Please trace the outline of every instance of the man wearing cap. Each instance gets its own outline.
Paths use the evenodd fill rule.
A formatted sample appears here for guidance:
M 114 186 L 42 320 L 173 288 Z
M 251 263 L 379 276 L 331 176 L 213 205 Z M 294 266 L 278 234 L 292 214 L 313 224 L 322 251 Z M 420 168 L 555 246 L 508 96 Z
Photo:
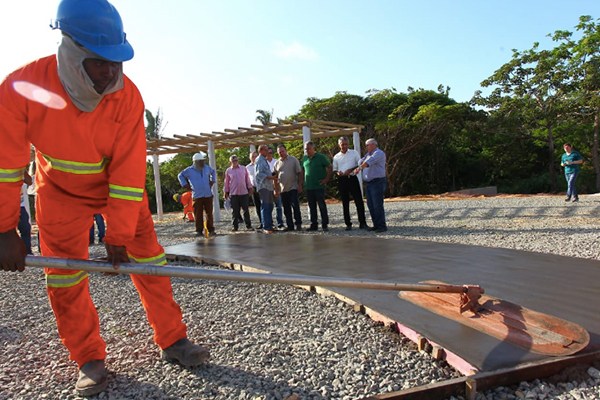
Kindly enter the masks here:
M 216 180 L 216 171 L 205 162 L 206 156 L 205 152 L 200 152 L 193 155 L 193 164 L 182 171 L 178 175 L 178 179 L 182 187 L 192 190 L 196 236 L 204 236 L 204 212 L 206 215 L 206 228 L 208 236 L 215 236 L 214 220 L 213 215 L 213 198 L 212 187 Z
M 26 249 L 15 230 L 19 216 L 19 197 L 25 169 L 29 162 L 31 145 L 35 146 L 37 199 L 36 214 L 42 256 L 87 259 L 90 222 L 94 214 L 105 214 L 109 228 L 104 240 L 108 259 L 118 270 L 120 263 L 138 262 L 162 265 L 166 263 L 165 253 L 157 240 L 145 190 L 146 156 L 143 101 L 137 88 L 123 72 L 122 63 L 133 57 L 133 50 L 126 38 L 118 11 L 105 0 L 61 0 L 53 28 L 63 31 L 57 54 L 37 60 L 11 73 L 0 85 L 0 228 L 0 271 L 24 271 Z M 99 393 L 107 387 L 106 344 L 101 337 L 98 314 L 89 292 L 88 275 L 85 271 L 45 268 L 47 292 L 56 320 L 59 336 L 80 371 L 75 388 L 80 395 L 87 396 Z M 162 351 L 162 357 L 189 366 L 203 364 L 209 357 L 208 350 L 189 341 L 179 305 L 174 300 L 170 281 L 167 277 L 132 275 L 132 280 L 139 294 L 149 322 L 154 331 L 154 341 Z

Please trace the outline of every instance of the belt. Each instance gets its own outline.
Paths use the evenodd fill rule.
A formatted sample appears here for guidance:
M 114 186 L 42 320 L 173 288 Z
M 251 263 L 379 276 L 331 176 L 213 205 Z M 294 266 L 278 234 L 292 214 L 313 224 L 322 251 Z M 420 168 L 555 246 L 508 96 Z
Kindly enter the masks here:
M 384 180 L 387 178 L 385 177 L 382 177 L 378 178 L 374 178 L 368 181 L 364 181 L 364 182 L 369 183 L 377 181 Z

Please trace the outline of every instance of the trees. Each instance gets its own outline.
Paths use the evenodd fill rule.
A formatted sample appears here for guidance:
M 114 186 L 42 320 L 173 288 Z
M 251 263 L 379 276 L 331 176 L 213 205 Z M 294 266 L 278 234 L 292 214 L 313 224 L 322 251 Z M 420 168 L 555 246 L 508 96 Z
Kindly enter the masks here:
M 365 97 L 338 92 L 329 99 L 309 98 L 296 117 L 339 121 L 365 125 L 362 138 L 374 137 L 388 156 L 388 194 L 392 196 L 417 193 L 438 193 L 479 181 L 473 177 L 482 169 L 471 168 L 477 149 L 469 150 L 457 136 L 468 135 L 478 125 L 468 122 L 482 119 L 483 114 L 475 111 L 467 104 L 459 104 L 449 97 L 449 88 L 440 85 L 437 91 L 409 88 L 408 93 L 398 93 L 395 88 L 379 90 L 370 89 Z M 322 140 L 319 144 L 321 151 L 332 155 L 337 151 L 335 138 Z
M 256 118 L 256 120 L 262 123 L 262 125 L 266 125 L 272 122 L 273 112 L 273 110 L 269 111 L 260 109 L 255 111 L 259 114 Z
M 569 45 L 572 49 L 572 56 L 570 62 L 573 80 L 577 85 L 577 92 L 572 98 L 574 99 L 572 113 L 575 120 L 579 117 L 585 122 L 593 124 L 591 146 L 592 162 L 595 175 L 595 189 L 600 192 L 600 156 L 599 152 L 600 108 L 600 28 L 599 19 L 595 21 L 589 16 L 581 16 L 579 23 L 576 28 L 582 35 L 578 41 L 571 41 L 572 33 L 565 31 L 557 31 L 554 36 L 556 40 L 561 40 Z
M 546 149 L 546 166 L 549 178 L 550 190 L 557 191 L 557 158 L 562 146 L 555 146 L 556 140 L 571 141 L 577 144 L 585 152 L 591 153 L 596 179 L 596 190 L 600 190 L 600 162 L 598 152 L 600 121 L 600 31 L 600 26 L 588 16 L 582 16 L 576 29 L 582 37 L 574 41 L 572 32 L 561 30 L 549 35 L 556 44 L 554 48 L 541 50 L 538 43 L 534 43 L 531 49 L 523 51 L 513 50 L 512 60 L 500 67 L 492 76 L 482 82 L 482 87 L 494 87 L 490 95 L 483 97 L 479 91 L 473 99 L 473 103 L 488 108 L 492 117 L 496 120 L 502 119 L 509 124 L 520 121 L 517 135 L 527 135 L 533 144 Z M 593 127 L 593 135 L 583 134 L 586 124 Z
M 513 50 L 512 59 L 501 67 L 480 84 L 484 87 L 495 86 L 491 94 L 485 98 L 479 91 L 473 99 L 473 103 L 490 108 L 492 113 L 498 113 L 509 119 L 513 118 L 513 114 L 518 114 L 523 125 L 528 127 L 527 132 L 532 138 L 541 140 L 547 150 L 547 165 L 551 190 L 556 191 L 557 185 L 555 155 L 555 128 L 565 118 L 566 98 L 571 90 L 572 83 L 569 77 L 569 58 L 571 53 L 567 45 L 562 44 L 550 50 L 539 50 L 539 43 L 534 43 L 532 48 L 524 51 Z
M 407 95 L 402 97 L 403 103 L 394 108 L 386 120 L 378 122 L 375 127 L 375 136 L 388 156 L 389 195 L 439 193 L 476 184 L 484 180 L 482 169 L 473 167 L 479 151 L 479 147 L 476 141 L 462 139 L 466 137 L 477 136 L 470 134 L 478 127 L 474 122 L 481 119 L 482 115 L 464 103 L 457 103 L 449 97 L 449 92 L 439 88 L 437 92 L 423 89 L 415 90 L 411 89 Z
M 168 123 L 164 123 L 160 108 L 159 107 L 155 117 L 147 108 L 145 111 L 145 115 L 147 123 L 146 128 L 146 139 L 158 139 L 162 137 L 162 133 L 167 124 Z

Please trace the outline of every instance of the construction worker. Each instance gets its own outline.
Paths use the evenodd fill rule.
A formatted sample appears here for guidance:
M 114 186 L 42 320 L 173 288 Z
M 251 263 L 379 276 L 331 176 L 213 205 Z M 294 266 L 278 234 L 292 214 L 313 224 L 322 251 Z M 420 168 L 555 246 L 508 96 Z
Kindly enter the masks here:
M 172 197 L 175 201 L 183 205 L 183 219 L 190 223 L 195 221 L 194 215 L 193 200 L 191 191 L 187 191 L 182 194 L 176 194 Z
M 166 264 L 165 253 L 157 240 L 145 190 L 146 150 L 144 123 L 144 105 L 138 89 L 123 73 L 122 63 L 133 57 L 133 50 L 126 38 L 119 12 L 105 0 L 61 0 L 52 27 L 63 32 L 57 54 L 42 58 L 13 72 L 0 85 L 0 237 L 0 269 L 6 271 L 24 271 L 26 249 L 15 230 L 19 216 L 19 197 L 25 168 L 29 161 L 31 144 L 35 147 L 37 200 L 36 217 L 39 229 L 42 255 L 81 259 L 88 258 L 89 227 L 94 214 L 105 214 L 109 228 L 104 239 L 108 259 L 117 269 L 120 263 L 133 262 Z M 103 391 L 107 387 L 106 345 L 100 335 L 99 318 L 89 293 L 87 272 L 45 268 L 46 282 L 50 303 L 55 315 L 59 336 L 80 371 L 75 388 L 80 395 L 89 396 Z M 166 277 L 136 275 L 131 277 L 138 291 L 163 359 L 177 361 L 185 366 L 200 365 L 209 358 L 208 350 L 189 341 L 180 308 L 174 300 L 170 280 Z
M 201 237 L 203 236 L 212 237 L 216 236 L 213 213 L 213 196 L 212 187 L 216 181 L 216 171 L 205 162 L 207 155 L 203 152 L 198 152 L 193 155 L 192 160 L 192 165 L 181 171 L 178 175 L 178 180 L 181 186 L 192 191 L 196 236 Z M 204 219 L 204 214 L 206 214 L 206 225 Z

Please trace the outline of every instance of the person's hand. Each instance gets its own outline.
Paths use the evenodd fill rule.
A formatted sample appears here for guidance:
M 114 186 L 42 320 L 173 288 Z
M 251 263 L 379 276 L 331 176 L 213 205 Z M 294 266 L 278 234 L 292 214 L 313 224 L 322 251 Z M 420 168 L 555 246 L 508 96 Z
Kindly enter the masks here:
M 224 195 L 225 200 L 227 200 L 229 197 L 229 193 L 226 192 Z
M 568 160 L 563 163 L 566 165 L 571 165 L 572 164 L 570 160 L 569 162 Z
M 113 245 L 105 242 L 105 246 L 107 253 L 107 261 L 112 264 L 115 270 L 118 270 L 121 263 L 129 263 L 129 257 L 125 246 Z
M 15 229 L 8 231 L 0 234 L 0 270 L 9 271 L 24 271 L 25 264 L 26 250 L 25 245 L 17 233 Z

